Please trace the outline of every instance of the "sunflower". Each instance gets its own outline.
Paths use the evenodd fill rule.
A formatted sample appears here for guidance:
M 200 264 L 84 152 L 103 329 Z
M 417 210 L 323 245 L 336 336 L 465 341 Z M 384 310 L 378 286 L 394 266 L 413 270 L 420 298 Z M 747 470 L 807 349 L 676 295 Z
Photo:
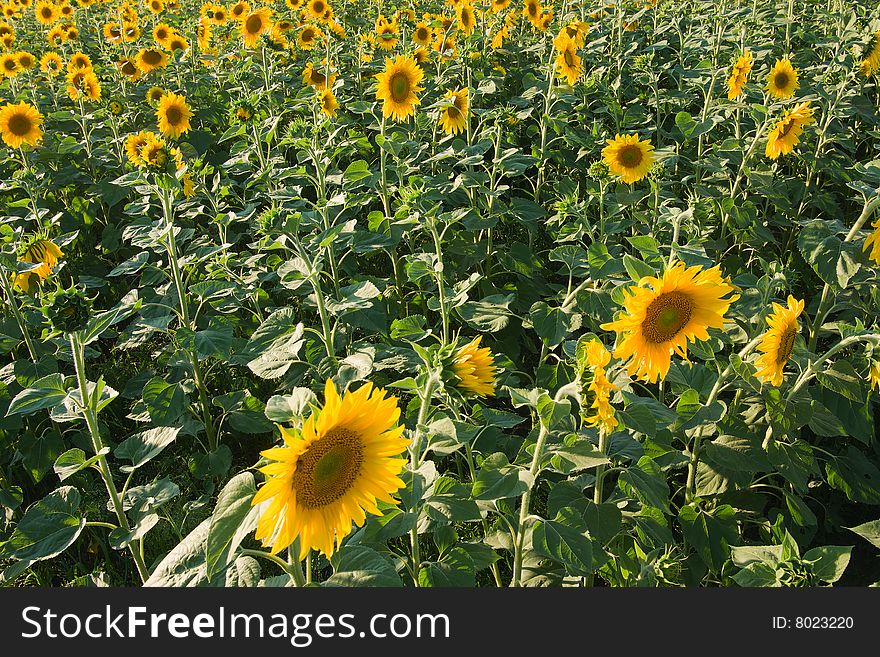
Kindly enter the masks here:
M 729 77 L 727 81 L 728 95 L 728 100 L 734 100 L 742 94 L 748 75 L 752 68 L 752 60 L 751 53 L 746 49 L 733 66 Z
M 163 0 L 149 0 L 147 3 L 147 9 L 152 13 L 158 15 L 164 11 L 165 7 Z
M 310 25 L 306 25 L 299 31 L 297 42 L 299 47 L 304 50 L 311 50 L 322 35 L 321 31 L 317 27 Z
M 271 30 L 271 24 L 270 17 L 272 12 L 268 9 L 259 9 L 250 13 L 241 22 L 240 29 L 245 48 L 251 48 L 255 47 L 259 38 L 262 34 Z
M 15 78 L 21 71 L 18 61 L 18 59 L 13 53 L 3 53 L 0 57 L 0 71 L 6 78 Z
M 415 44 L 424 47 L 430 44 L 433 36 L 431 29 L 425 21 L 417 22 L 412 34 L 412 39 Z
M 420 47 L 413 52 L 413 57 L 418 65 L 422 66 L 421 65 L 428 61 L 430 54 L 428 50 L 424 47 Z
M 876 361 L 872 361 L 869 368 L 868 377 L 868 381 L 870 382 L 872 391 L 876 389 L 880 391 L 880 360 Z
M 259 469 L 268 477 L 252 500 L 252 505 L 268 502 L 259 519 L 255 535 L 274 555 L 289 546 L 299 537 L 299 553 L 293 556 L 302 560 L 313 548 L 329 556 L 352 529 L 352 523 L 362 527 L 368 513 L 381 514 L 376 502 L 398 503 L 391 495 L 404 485 L 399 476 L 405 465 L 405 460 L 399 456 L 409 446 L 409 440 L 402 438 L 403 427 L 398 424 L 400 414 L 397 399 L 368 383 L 340 397 L 332 381 L 328 380 L 325 387 L 325 406 L 308 417 L 300 431 L 279 427 L 285 445 L 261 452 L 271 463 Z
M 52 77 L 60 73 L 63 67 L 63 61 L 60 55 L 56 52 L 48 51 L 40 58 L 40 69 L 49 76 Z
M 867 50 L 860 64 L 860 71 L 868 78 L 880 69 L 880 31 L 877 31 L 873 36 L 872 44 Z
M 78 52 L 73 54 L 68 62 L 67 67 L 68 72 L 71 73 L 77 71 L 81 71 L 85 72 L 93 70 L 93 65 L 90 58 L 85 54 L 81 52 Z
M 880 265 L 880 219 L 878 219 L 872 223 L 872 227 L 875 229 L 866 239 L 863 249 L 864 252 L 870 249 L 868 256 L 870 259 L 878 265 Z
M 213 15 L 212 13 L 211 20 L 214 25 L 220 26 L 224 25 L 227 21 L 229 17 L 225 7 L 220 5 L 216 5 L 213 10 Z
M 799 301 L 789 294 L 786 307 L 774 302 L 772 314 L 767 318 L 768 330 L 762 335 L 760 343 L 757 348 L 761 353 L 755 362 L 757 369 L 755 376 L 763 382 L 767 382 L 774 386 L 781 386 L 783 379 L 783 370 L 793 351 L 796 337 L 799 331 L 799 324 L 797 319 L 804 309 L 804 300 Z
M 477 336 L 473 340 L 457 350 L 452 363 L 452 370 L 458 380 L 456 386 L 464 392 L 482 396 L 494 396 L 495 392 L 497 368 L 494 363 L 494 357 L 490 349 L 486 347 L 480 348 L 482 336 Z
M 510 0 L 491 0 L 490 6 L 492 13 L 499 13 L 508 7 L 510 3 Z
M 325 88 L 317 92 L 318 101 L 321 112 L 330 117 L 335 117 L 339 106 L 336 98 L 331 89 Z
M 329 7 L 328 3 L 324 0 L 309 0 L 307 7 L 307 13 L 313 18 L 317 20 L 323 19 L 324 15 Z
M 723 279 L 718 266 L 704 271 L 700 265 L 687 268 L 683 262 L 677 262 L 660 277 L 645 277 L 624 292 L 624 315 L 613 321 L 600 326 L 605 330 L 615 330 L 618 335 L 618 344 L 613 356 L 628 361 L 628 373 L 651 383 L 664 378 L 669 370 L 672 354 L 677 353 L 687 360 L 687 342 L 709 339 L 707 328 L 723 329 L 724 315 L 739 295 L 723 298 L 734 291 L 734 287 Z
M 157 110 L 158 128 L 165 136 L 176 138 L 186 133 L 190 128 L 190 119 L 193 115 L 184 96 L 173 93 L 166 93 L 160 100 Z
M 543 8 L 538 0 L 524 0 L 524 7 L 522 13 L 530 22 L 535 28 L 539 27 Z
M 42 114 L 33 106 L 24 102 L 17 104 L 8 103 L 0 109 L 0 135 L 5 143 L 11 148 L 20 148 L 24 143 L 34 147 L 40 140 L 42 136 L 41 126 L 43 119 Z
M 147 92 L 145 96 L 147 103 L 153 106 L 158 106 L 158 104 L 166 92 L 163 88 L 156 86 L 152 86 Z
M 377 45 L 384 50 L 391 50 L 398 44 L 398 35 L 399 31 L 398 24 L 396 22 L 384 22 L 376 27 Z
M 37 268 L 16 275 L 14 279 L 14 286 L 21 291 L 28 294 L 37 288 L 42 281 L 47 279 L 63 254 L 59 247 L 52 241 L 42 236 L 38 236 L 25 247 L 19 258 L 20 262 L 35 264 L 40 263 Z
M 312 86 L 319 91 L 325 89 L 328 85 L 327 75 L 319 69 L 314 67 L 312 63 L 308 62 L 303 72 L 302 77 L 303 84 Z M 329 86 L 332 86 L 337 77 L 336 73 L 330 72 Z
M 766 156 L 772 159 L 776 159 L 781 155 L 789 154 L 799 142 L 799 138 L 803 131 L 803 127 L 815 121 L 812 115 L 813 111 L 808 101 L 801 103 L 792 110 L 786 112 L 783 118 L 779 120 L 768 136 L 768 140 L 765 152 Z
M 141 29 L 137 23 L 131 22 L 124 22 L 122 26 L 122 37 L 125 42 L 132 43 L 138 40 L 142 33 Z
M 152 34 L 155 42 L 162 47 L 167 48 L 170 39 L 174 32 L 172 27 L 165 23 L 158 23 L 153 29 Z
M 298 11 L 302 6 L 305 0 L 285 0 L 285 5 L 293 11 Z
M 168 62 L 168 56 L 160 50 L 153 48 L 142 48 L 137 54 L 135 59 L 138 67 L 142 72 L 146 74 L 158 69 L 164 68 Z
M 135 61 L 135 60 L 129 57 L 121 60 L 117 63 L 117 70 L 122 74 L 133 81 L 139 80 L 142 74 Z
M 780 60 L 777 60 L 767 77 L 766 92 L 777 99 L 784 99 L 791 98 L 799 86 L 798 79 L 798 74 L 792 66 L 788 58 Z
M 156 136 L 152 136 L 140 149 L 140 158 L 143 166 L 150 168 L 160 169 L 165 167 L 169 155 L 164 140 Z
M 613 139 L 609 139 L 602 153 L 605 162 L 613 174 L 620 176 L 624 182 L 630 184 L 640 181 L 646 177 L 654 160 L 653 147 L 648 140 L 640 141 L 638 135 L 618 135 Z
M 104 24 L 102 30 L 106 41 L 111 44 L 118 43 L 122 38 L 122 32 L 120 24 L 117 22 L 109 22 Z
M 49 25 L 57 21 L 61 16 L 59 8 L 55 4 L 44 0 L 42 0 L 35 5 L 35 17 L 38 22 L 44 25 Z
M 177 33 L 174 33 L 168 41 L 168 49 L 173 53 L 177 51 L 186 51 L 190 48 L 189 43 L 184 37 Z
M 578 79 L 583 73 L 583 67 L 581 59 L 577 54 L 575 42 L 568 38 L 560 41 L 557 50 L 557 55 L 556 64 L 559 75 L 565 78 L 570 86 L 574 86 Z
M 77 39 L 79 35 L 78 29 L 74 25 L 66 28 L 64 35 L 65 40 L 71 41 Z
M 231 7 L 229 11 L 230 17 L 236 20 L 241 20 L 249 13 L 250 9 L 250 5 L 243 0 L 239 0 L 239 2 L 237 2 Z
M 83 69 L 76 69 L 68 73 L 68 84 L 67 91 L 69 98 L 73 101 L 77 101 L 81 99 L 87 99 L 94 102 L 100 101 L 101 93 L 101 89 L 99 81 L 96 75 L 91 70 Z
M 36 64 L 36 58 L 30 53 L 25 51 L 21 51 L 16 54 L 17 58 L 19 67 L 23 70 L 29 70 L 33 68 Z
M 448 106 L 444 107 L 441 111 L 439 119 L 439 124 L 442 130 L 447 134 L 457 134 L 461 132 L 466 128 L 469 103 L 469 88 L 463 88 L 455 91 L 449 91 L 445 97 L 449 102 Z
M 592 399 L 589 408 L 589 412 L 584 415 L 584 423 L 588 426 L 598 428 L 601 433 L 608 435 L 614 431 L 618 423 L 615 417 L 613 408 L 610 402 L 610 394 L 617 389 L 608 379 L 605 368 L 610 361 L 611 355 L 601 342 L 594 338 L 586 345 L 586 357 L 587 363 L 592 369 L 592 378 L 587 387 L 587 391 Z
M 464 35 L 468 36 L 473 33 L 476 23 L 476 18 L 474 9 L 469 0 L 463 0 L 456 8 L 456 14 L 458 27 Z
M 128 136 L 125 143 L 125 148 L 126 154 L 129 160 L 133 165 L 138 167 L 143 166 L 144 163 L 141 157 L 141 151 L 147 143 L 156 138 L 155 132 L 142 131 Z
M 401 122 L 414 113 L 415 107 L 420 102 L 415 94 L 423 89 L 417 86 L 425 75 L 412 56 L 397 56 L 394 60 L 387 58 L 384 72 L 374 75 L 378 81 L 376 93 L 377 99 L 384 101 L 383 108 L 384 117 L 390 117 Z

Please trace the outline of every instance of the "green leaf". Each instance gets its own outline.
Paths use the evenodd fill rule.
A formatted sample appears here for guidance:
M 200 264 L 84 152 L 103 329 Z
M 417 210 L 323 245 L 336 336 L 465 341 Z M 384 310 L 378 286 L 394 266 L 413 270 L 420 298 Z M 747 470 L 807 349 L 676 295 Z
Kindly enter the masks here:
M 569 446 L 554 447 L 552 451 L 551 464 L 554 470 L 567 475 L 572 473 L 594 468 L 601 465 L 610 463 L 610 459 L 603 453 L 594 448 L 590 441 L 584 440 Z
M 729 544 L 739 541 L 739 535 L 735 515 L 735 510 L 729 505 L 721 505 L 710 512 L 692 503 L 681 508 L 679 512 L 679 523 L 686 539 L 706 566 L 714 572 L 719 572 L 729 555 Z
M 748 565 L 731 577 L 740 587 L 776 587 L 781 586 L 776 568 L 765 563 L 761 562 L 753 562 Z
M 485 459 L 473 483 L 471 494 L 474 500 L 486 501 L 510 498 L 522 495 L 533 484 L 533 479 L 528 471 L 522 468 L 510 465 L 505 454 L 499 452 L 491 455 Z
M 156 427 L 133 435 L 118 445 L 114 451 L 114 455 L 118 458 L 130 461 L 132 465 L 120 468 L 125 472 L 130 472 L 142 466 L 151 460 L 176 439 L 181 427 Z
M 206 542 L 206 571 L 209 578 L 225 570 L 242 540 L 255 529 L 261 508 L 250 505 L 256 491 L 253 474 L 249 472 L 243 472 L 229 480 L 219 494 L 210 522 Z
M 848 446 L 846 455 L 826 462 L 825 467 L 827 475 L 827 480 L 830 486 L 845 493 L 850 500 L 866 504 L 880 504 L 880 470 L 860 451 L 854 447 Z
M 419 586 L 424 587 L 475 587 L 475 565 L 468 551 L 457 545 L 447 550 L 438 562 L 427 562 L 422 565 L 419 574 Z
M 798 240 L 798 245 L 805 259 L 824 282 L 837 288 L 843 289 L 847 287 L 849 281 L 857 272 L 860 266 L 858 261 L 859 253 L 851 243 L 844 243 L 832 230 L 824 220 L 817 220 L 807 224 L 801 228 Z
M 656 273 L 653 268 L 642 261 L 626 253 L 623 258 L 623 263 L 626 270 L 632 281 L 638 283 L 642 278 L 655 276 Z
M 560 308 L 553 308 L 543 301 L 537 301 L 530 307 L 529 315 L 536 332 L 546 344 L 550 348 L 556 347 L 564 340 L 572 326 L 572 318 L 568 313 Z
M 279 423 L 291 423 L 299 421 L 303 418 L 311 403 L 315 402 L 316 396 L 310 389 L 302 387 L 294 387 L 288 395 L 273 395 L 267 402 L 264 413 L 269 420 Z
M 335 572 L 322 584 L 326 586 L 371 587 L 398 587 L 402 585 L 400 578 L 394 568 L 393 564 L 385 557 L 371 548 L 359 545 L 346 545 L 332 556 L 330 560 Z
M 828 583 L 833 583 L 840 579 L 849 563 L 851 555 L 852 547 L 848 546 L 820 546 L 807 551 L 801 559 L 805 562 L 811 564 L 812 573 L 819 579 Z
M 504 329 L 508 324 L 511 313 L 509 306 L 516 298 L 515 293 L 506 295 L 490 295 L 479 301 L 468 301 L 458 308 L 457 312 L 466 323 L 476 330 L 484 332 L 493 333 Z
M 874 545 L 875 547 L 880 548 L 880 519 L 876 520 L 870 521 L 854 527 L 846 527 L 851 531 L 857 534 Z
M 210 518 L 203 521 L 195 528 L 161 560 L 143 586 L 148 587 L 189 587 L 210 585 L 219 586 L 223 585 L 224 580 L 216 580 L 212 581 L 207 577 L 206 568 L 206 554 L 205 547 L 210 524 Z
M 649 456 L 642 456 L 635 465 L 628 468 L 620 475 L 619 484 L 622 491 L 628 495 L 639 499 L 643 504 L 669 512 L 669 489 L 665 478 L 656 463 Z
M 178 384 L 168 384 L 160 377 L 154 377 L 145 384 L 142 394 L 142 398 L 153 423 L 162 426 L 173 426 L 186 411 L 186 395 Z
M 862 383 L 862 377 L 847 360 L 839 360 L 823 372 L 817 373 L 816 378 L 823 386 L 855 402 L 864 403 L 866 391 Z
M 86 521 L 80 513 L 80 493 L 76 488 L 65 486 L 56 490 L 29 507 L 16 526 L 11 537 L 1 548 L 5 557 L 23 561 L 33 561 L 53 558 L 62 552 L 75 541 L 85 526 Z
M 441 476 L 436 479 L 432 494 L 425 499 L 424 510 L 429 517 L 439 522 L 461 522 L 472 521 L 481 519 L 480 509 L 474 500 L 469 496 L 467 488 L 459 482 L 449 477 Z
M 532 536 L 533 549 L 539 554 L 555 561 L 563 565 L 570 576 L 588 576 L 593 572 L 592 561 L 592 543 L 585 533 L 574 528 L 583 523 L 581 517 L 575 515 L 570 509 L 563 509 L 556 520 L 539 521 L 535 523 Z
M 84 450 L 76 448 L 71 449 L 63 453 L 54 461 L 54 470 L 62 482 L 67 478 L 80 471 L 97 463 L 102 455 L 109 453 L 109 448 L 104 447 L 99 454 L 86 459 Z
M 11 401 L 6 416 L 17 414 L 29 414 L 39 410 L 54 407 L 61 403 L 67 395 L 67 391 L 65 387 L 65 378 L 63 374 L 55 373 L 43 377 L 33 382 L 31 386 L 22 391 Z

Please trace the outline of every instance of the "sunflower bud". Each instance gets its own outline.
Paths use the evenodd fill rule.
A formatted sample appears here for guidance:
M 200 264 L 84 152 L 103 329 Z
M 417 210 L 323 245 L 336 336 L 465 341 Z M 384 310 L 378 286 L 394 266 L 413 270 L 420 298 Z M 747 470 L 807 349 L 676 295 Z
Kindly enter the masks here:
M 91 300 L 86 297 L 85 293 L 73 286 L 67 289 L 59 288 L 48 297 L 48 305 L 44 308 L 44 312 L 53 328 L 64 333 L 72 333 L 85 328 L 91 315 L 92 307 Z
M 602 160 L 598 160 L 592 163 L 588 169 L 588 176 L 592 179 L 598 182 L 608 182 L 610 179 L 608 165 Z

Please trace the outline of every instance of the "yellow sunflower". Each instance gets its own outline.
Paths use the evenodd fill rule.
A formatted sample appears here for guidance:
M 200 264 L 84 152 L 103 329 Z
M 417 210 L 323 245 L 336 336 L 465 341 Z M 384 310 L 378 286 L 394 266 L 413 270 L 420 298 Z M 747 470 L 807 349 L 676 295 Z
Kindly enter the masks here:
M 164 167 L 168 161 L 169 154 L 164 141 L 157 136 L 151 136 L 148 140 L 140 149 L 140 158 L 143 166 L 160 169 Z
M 0 57 L 0 70 L 6 78 L 15 78 L 21 71 L 21 67 L 19 66 L 18 59 L 13 53 L 3 53 Z
M 161 99 L 166 93 L 165 89 L 157 86 L 152 86 L 147 92 L 145 96 L 146 102 L 152 106 L 158 106 L 158 104 Z
M 122 38 L 122 33 L 120 25 L 118 22 L 109 22 L 104 24 L 102 30 L 106 41 L 111 44 L 120 42 Z
M 863 249 L 864 252 L 870 249 L 868 256 L 872 261 L 878 265 L 880 265 L 880 219 L 876 219 L 871 225 L 875 229 L 866 239 Z
M 428 46 L 431 42 L 433 35 L 432 30 L 425 21 L 418 22 L 413 30 L 412 37 L 413 42 L 419 46 L 424 47 Z
M 136 64 L 141 71 L 146 74 L 158 69 L 164 68 L 168 62 L 168 56 L 163 52 L 154 48 L 142 48 L 137 54 L 135 58 Z
M 250 9 L 250 4 L 243 0 L 238 1 L 229 10 L 230 17 L 235 20 L 242 20 L 249 13 Z
M 798 78 L 798 74 L 791 64 L 790 60 L 786 58 L 785 59 L 777 60 L 767 77 L 767 83 L 766 90 L 768 94 L 778 99 L 787 99 L 793 96 L 799 85 Z
M 85 54 L 81 52 L 78 52 L 73 54 L 68 62 L 67 68 L 68 72 L 81 71 L 93 71 L 93 65 L 90 58 Z
M 57 21 L 61 16 L 60 10 L 54 3 L 42 0 L 35 5 L 35 17 L 38 22 L 44 25 L 49 25 Z
M 803 127 L 815 121 L 812 115 L 813 111 L 808 101 L 801 103 L 792 110 L 786 112 L 783 118 L 779 120 L 768 136 L 768 140 L 765 152 L 766 156 L 772 159 L 776 159 L 781 155 L 789 154 L 799 142 L 799 138 L 803 131 Z
M 317 95 L 320 109 L 323 114 L 335 118 L 339 105 L 336 98 L 331 89 L 325 88 L 318 92 Z
M 170 39 L 174 32 L 172 27 L 165 23 L 158 23 L 153 29 L 152 34 L 155 42 L 162 47 L 167 48 Z
M 868 78 L 880 69 L 880 31 L 877 31 L 873 36 L 872 44 L 867 50 L 860 64 L 860 71 Z
M 399 456 L 409 446 L 409 440 L 402 438 L 403 427 L 398 424 L 400 414 L 397 399 L 367 383 L 354 392 L 339 395 L 332 381 L 328 380 L 325 387 L 325 405 L 308 418 L 299 432 L 279 426 L 285 445 L 260 452 L 272 463 L 259 469 L 268 477 L 251 501 L 253 505 L 269 502 L 259 518 L 255 536 L 275 554 L 289 546 L 299 537 L 299 552 L 295 557 L 303 560 L 312 548 L 331 556 L 338 545 L 352 531 L 352 523 L 362 527 L 367 514 L 381 514 L 376 502 L 398 503 L 391 495 L 404 485 L 399 476 L 407 461 Z
M 321 31 L 317 27 L 310 25 L 305 25 L 300 31 L 297 38 L 298 47 L 304 50 L 311 50 L 322 35 Z
M 50 50 L 42 56 L 40 62 L 40 69 L 49 76 L 53 77 L 59 74 L 63 67 L 63 61 L 59 54 Z
M 464 35 L 468 36 L 473 33 L 476 23 L 476 17 L 474 9 L 469 0 L 463 0 L 456 8 L 456 14 L 458 27 Z
M 302 74 L 302 78 L 303 84 L 313 86 L 316 90 L 320 91 L 324 89 L 328 86 L 328 80 L 323 67 L 319 68 L 314 67 L 312 63 L 308 62 Z M 330 72 L 329 86 L 332 87 L 337 77 L 336 73 Z
M 33 106 L 24 102 L 16 104 L 7 103 L 0 110 L 0 135 L 5 143 L 11 148 L 20 148 L 24 143 L 35 147 L 42 137 L 41 125 L 43 120 L 42 114 Z
M 610 398 L 612 392 L 617 389 L 608 379 L 605 368 L 610 361 L 611 356 L 603 344 L 594 338 L 587 346 L 587 362 L 593 370 L 591 379 L 587 389 L 592 399 L 589 409 L 584 418 L 584 422 L 587 426 L 596 427 L 603 435 L 609 435 L 615 430 L 618 424 Z
M 143 165 L 143 161 L 141 155 L 141 151 L 148 142 L 157 138 L 154 132 L 143 131 L 127 136 L 125 147 L 126 154 L 130 162 L 135 166 L 139 167 Z
M 613 356 L 628 362 L 627 369 L 630 375 L 651 382 L 665 378 L 670 366 L 672 353 L 677 353 L 687 360 L 687 342 L 709 339 L 707 328 L 723 329 L 724 315 L 739 295 L 726 296 L 736 289 L 721 277 L 720 267 L 703 270 L 701 266 L 686 267 L 684 263 L 678 261 L 660 277 L 645 277 L 624 292 L 624 314 L 614 321 L 601 325 L 603 329 L 617 331 L 618 343 Z
M 243 43 L 246 48 L 251 48 L 255 47 L 259 38 L 262 34 L 271 30 L 271 20 L 270 22 L 271 11 L 265 8 L 256 10 L 247 15 L 242 21 L 240 26 Z
M 135 61 L 135 60 L 129 57 L 121 60 L 117 63 L 117 70 L 123 75 L 133 81 L 139 80 L 142 74 Z
M 416 85 L 424 78 L 424 73 L 412 56 L 398 56 L 393 60 L 387 57 L 385 70 L 381 73 L 375 75 L 378 82 L 376 93 L 377 99 L 384 101 L 383 108 L 384 117 L 390 117 L 401 122 L 414 113 L 416 107 L 420 102 L 415 93 L 423 90 Z
M 739 57 L 737 61 L 733 66 L 726 84 L 728 89 L 728 99 L 733 100 L 741 95 L 752 67 L 752 60 L 751 53 L 746 49 L 741 57 Z
M 524 0 L 524 7 L 522 13 L 535 28 L 539 27 L 543 8 L 539 0 Z
M 27 246 L 19 257 L 20 262 L 35 264 L 39 263 L 38 267 L 15 276 L 14 285 L 17 289 L 27 294 L 36 289 L 43 280 L 47 279 L 63 254 L 58 246 L 48 239 L 39 236 Z
M 490 6 L 493 13 L 499 13 L 505 9 L 509 6 L 511 0 L 491 0 Z
M 430 55 L 429 51 L 425 48 L 422 47 L 417 49 L 413 53 L 413 57 L 418 65 L 420 66 L 429 60 Z
M 73 101 L 77 101 L 81 99 L 85 99 L 96 102 L 101 98 L 101 89 L 99 81 L 96 75 L 90 69 L 74 69 L 68 73 L 68 82 L 67 91 L 69 98 Z
M 376 31 L 377 45 L 384 50 L 391 50 L 397 45 L 399 29 L 396 21 L 392 22 L 385 22 L 377 26 Z
M 494 396 L 495 392 L 497 368 L 494 363 L 494 356 L 489 348 L 479 348 L 483 336 L 478 336 L 473 340 L 456 351 L 452 368 L 454 373 L 458 379 L 457 387 L 465 392 L 483 396 Z
M 641 141 L 637 134 L 627 135 L 618 135 L 613 139 L 609 139 L 602 153 L 605 162 L 613 174 L 621 177 L 624 182 L 630 184 L 640 181 L 646 177 L 650 168 L 654 161 L 653 148 L 649 140 Z
M 216 5 L 213 10 L 212 14 L 211 19 L 214 25 L 221 26 L 225 24 L 228 19 L 228 15 L 225 7 L 220 5 Z
M 880 360 L 876 361 L 872 361 L 869 368 L 868 376 L 868 380 L 871 386 L 871 390 L 880 390 Z
M 797 300 L 789 294 L 786 308 L 774 302 L 772 314 L 767 318 L 769 328 L 763 335 L 760 343 L 756 349 L 762 353 L 754 363 L 757 368 L 756 377 L 764 382 L 768 382 L 774 386 L 782 385 L 784 368 L 793 351 L 796 337 L 799 331 L 799 324 L 797 319 L 804 309 L 804 300 Z
M 168 137 L 177 138 L 189 131 L 190 127 L 190 118 L 194 115 L 187 104 L 185 96 L 167 92 L 160 100 L 157 110 L 158 127 L 162 134 Z
M 16 54 L 18 61 L 19 67 L 23 70 L 29 70 L 33 68 L 36 64 L 36 59 L 31 53 L 24 51 L 20 51 Z
M 581 59 L 577 54 L 575 42 L 568 38 L 559 42 L 557 49 L 557 58 L 556 60 L 557 70 L 560 76 L 564 77 L 570 86 L 574 86 L 578 79 L 583 73 L 583 67 Z
M 317 20 L 322 20 L 329 6 L 326 0 L 309 0 L 307 7 L 307 13 L 313 18 Z
M 467 87 L 453 91 L 449 91 L 445 97 L 449 102 L 448 106 L 444 107 L 441 111 L 439 119 L 439 124 L 442 130 L 447 134 L 457 134 L 466 129 L 469 103 L 469 91 Z
M 163 0 L 149 0 L 147 3 L 147 9 L 152 13 L 158 15 L 164 11 L 165 7 Z

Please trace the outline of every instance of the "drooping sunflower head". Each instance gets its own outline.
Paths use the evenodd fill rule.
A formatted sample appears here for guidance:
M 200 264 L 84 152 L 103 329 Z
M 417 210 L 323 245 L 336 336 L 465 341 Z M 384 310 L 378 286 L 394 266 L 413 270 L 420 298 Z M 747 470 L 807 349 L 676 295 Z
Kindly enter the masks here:
M 194 115 L 189 107 L 184 96 L 173 93 L 166 93 L 160 100 L 156 111 L 159 131 L 165 136 L 175 138 L 179 137 L 190 129 L 190 118 Z
M 775 159 L 782 155 L 790 153 L 799 142 L 804 126 L 814 122 L 813 110 L 808 101 L 801 103 L 792 110 L 788 111 L 777 123 L 768 136 L 768 140 L 765 152 L 766 156 Z
M 728 100 L 734 100 L 742 94 L 747 81 L 748 75 L 752 68 L 752 62 L 751 53 L 746 49 L 741 57 L 734 63 L 727 81 L 728 95 Z
M 378 82 L 376 93 L 377 99 L 384 101 L 383 106 L 383 114 L 398 121 L 403 121 L 415 112 L 415 107 L 420 102 L 416 94 L 423 89 L 417 85 L 424 77 L 424 73 L 412 56 L 398 56 L 394 59 L 386 58 L 385 70 L 375 76 Z
M 147 74 L 154 70 L 160 69 L 166 66 L 168 61 L 168 56 L 163 52 L 155 48 L 143 48 L 137 53 L 136 60 L 137 65 L 143 73 Z
M 614 139 L 609 139 L 606 146 L 602 152 L 603 158 L 612 174 L 619 176 L 626 183 L 630 184 L 640 181 L 646 177 L 654 161 L 653 146 L 648 140 L 641 141 L 637 134 L 627 135 L 618 135 Z
M 577 52 L 577 47 L 573 40 L 566 38 L 557 49 L 557 70 L 560 76 L 566 79 L 569 85 L 574 86 L 577 81 L 583 73 L 583 67 L 581 59 Z
M 320 109 L 322 113 L 330 117 L 335 117 L 339 106 L 337 99 L 330 88 L 325 88 L 317 92 L 317 97 Z
M 9 148 L 20 148 L 24 143 L 35 147 L 42 137 L 41 125 L 43 121 L 43 116 L 35 107 L 25 102 L 15 104 L 8 103 L 0 109 L 0 135 Z
M 333 85 L 337 77 L 337 73 L 331 72 L 329 76 L 329 86 L 328 83 L 328 78 L 325 72 L 327 70 L 325 66 L 316 67 L 310 62 L 308 62 L 302 73 L 302 78 L 303 84 L 312 86 L 319 91 Z
M 27 294 L 35 290 L 42 282 L 48 278 L 63 256 L 61 249 L 43 234 L 36 234 L 27 239 L 19 251 L 18 258 L 21 262 L 39 265 L 36 268 L 16 275 L 14 279 L 14 284 L 17 289 Z
M 793 67 L 789 59 L 785 58 L 777 61 L 768 75 L 766 89 L 768 94 L 778 99 L 784 99 L 791 98 L 799 86 L 798 73 Z
M 475 11 L 469 0 L 462 0 L 456 8 L 456 14 L 458 26 L 464 35 L 469 35 L 473 33 L 476 23 L 476 18 Z
M 40 68 L 48 77 L 53 77 L 59 74 L 63 67 L 63 61 L 59 54 L 50 50 L 42 56 L 40 62 Z
M 142 74 L 134 59 L 129 57 L 121 59 L 117 64 L 117 70 L 127 78 L 133 81 L 139 80 Z
M 160 101 L 166 92 L 162 87 L 156 86 L 152 86 L 147 92 L 145 96 L 147 103 L 154 107 L 157 106 Z
M 404 485 L 398 476 L 406 463 L 400 456 L 410 442 L 402 437 L 403 428 L 398 422 L 400 414 L 397 399 L 367 383 L 354 392 L 339 395 L 331 379 L 325 385 L 325 404 L 305 421 L 300 432 L 279 427 L 285 446 L 268 449 L 260 453 L 271 462 L 259 470 L 268 476 L 252 500 L 253 505 L 267 503 L 260 516 L 254 536 L 275 554 L 286 548 L 299 538 L 299 559 L 304 558 L 312 548 L 330 556 L 352 529 L 352 524 L 362 526 L 368 514 L 381 514 L 377 502 L 398 504 L 392 495 Z
M 731 294 L 735 288 L 722 277 L 718 266 L 705 270 L 699 265 L 688 267 L 678 261 L 660 277 L 644 277 L 637 285 L 629 287 L 624 294 L 624 313 L 614 321 L 601 325 L 603 329 L 616 331 L 618 339 L 614 357 L 628 361 L 627 372 L 643 380 L 654 382 L 665 377 L 670 367 L 672 354 L 676 353 L 687 360 L 687 343 L 699 340 L 708 340 L 708 328 L 722 329 L 726 312 L 739 295 Z
M 142 162 L 142 166 L 152 169 L 159 170 L 164 170 L 169 161 L 170 156 L 165 142 L 157 136 L 152 136 L 147 141 L 140 149 L 140 158 Z
M 789 294 L 786 307 L 773 302 L 773 311 L 767 319 L 768 329 L 763 335 L 760 343 L 757 348 L 761 353 L 755 363 L 757 370 L 755 376 L 760 380 L 776 386 L 782 385 L 784 368 L 794 350 L 795 342 L 799 329 L 799 324 L 797 320 L 804 308 L 804 301 L 796 299 Z
M 491 396 L 495 395 L 496 379 L 498 369 L 494 361 L 494 356 L 488 347 L 480 347 L 482 336 L 477 337 L 456 351 L 452 364 L 452 371 L 457 378 L 456 387 L 465 394 L 471 394 L 481 396 Z
M 93 71 L 93 66 L 91 60 L 87 55 L 81 52 L 72 54 L 68 62 L 67 68 L 68 72 L 77 71 Z
M 466 87 L 457 90 L 448 92 L 445 97 L 449 104 L 440 111 L 439 124 L 442 130 L 447 134 L 458 134 L 467 128 L 467 122 L 469 103 L 469 89 Z

